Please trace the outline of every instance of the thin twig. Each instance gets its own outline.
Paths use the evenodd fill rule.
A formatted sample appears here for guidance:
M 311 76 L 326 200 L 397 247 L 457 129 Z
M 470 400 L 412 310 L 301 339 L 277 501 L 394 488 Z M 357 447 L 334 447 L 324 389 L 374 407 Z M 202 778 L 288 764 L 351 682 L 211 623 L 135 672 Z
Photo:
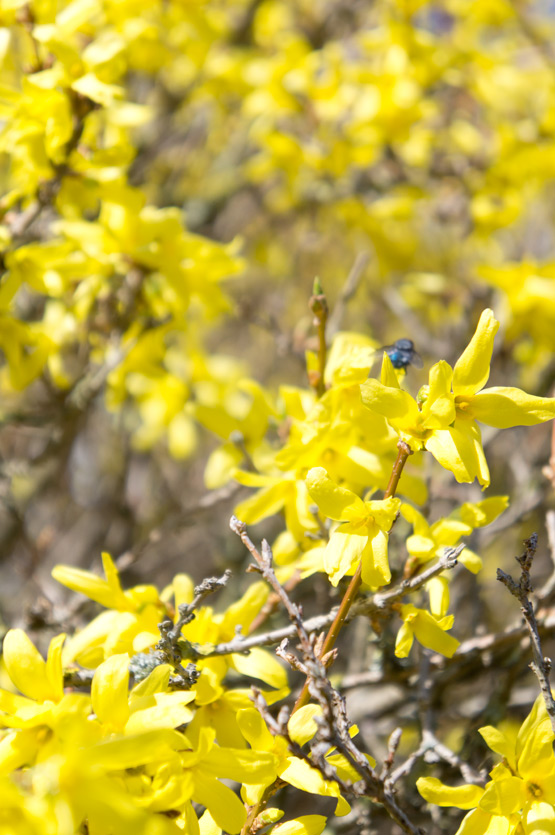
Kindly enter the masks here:
M 404 581 L 396 587 L 385 593 L 377 593 L 370 597 L 357 601 L 347 616 L 347 621 L 356 616 L 383 613 L 389 607 L 404 596 L 421 588 L 425 583 L 445 570 L 454 567 L 457 563 L 457 559 L 465 546 L 461 544 L 455 548 L 446 548 L 443 556 L 430 568 L 408 581 Z M 296 630 L 295 626 L 289 625 L 257 635 L 245 637 L 239 635 L 231 641 L 199 649 L 197 657 L 204 657 L 226 655 L 236 653 L 246 653 L 255 647 L 276 645 L 287 639 L 294 637 Z M 329 613 L 315 616 L 303 622 L 304 629 L 310 634 L 329 626 L 337 615 L 338 609 L 334 609 Z M 323 645 L 322 654 L 329 652 Z M 246 537 L 254 549 L 255 547 L 251 541 Z
M 534 659 L 529 665 L 538 679 L 540 687 L 553 730 L 555 733 L 555 703 L 549 681 L 549 675 L 551 668 L 551 659 L 543 656 L 538 626 L 533 606 L 529 598 L 533 591 L 530 573 L 537 546 L 537 534 L 533 533 L 530 538 L 524 541 L 525 553 L 516 559 L 522 569 L 519 581 L 515 581 L 511 576 L 497 568 L 497 579 L 505 585 L 513 596 L 517 598 L 521 605 L 521 610 L 529 632 Z
M 357 611 L 375 611 L 376 607 L 380 609 L 385 608 L 400 599 L 408 593 L 418 590 L 430 580 L 444 571 L 452 569 L 457 565 L 459 556 L 467 545 L 462 543 L 453 548 L 446 547 L 442 555 L 435 564 L 418 575 L 402 581 L 399 586 L 388 591 L 375 594 L 368 602 L 362 601 L 357 605 Z M 365 605 L 369 605 L 370 609 L 365 609 Z
M 544 584 L 541 589 L 536 592 L 536 598 L 541 601 L 548 599 L 552 595 L 555 590 L 555 511 L 549 510 L 546 514 L 546 526 L 549 546 L 549 550 L 552 566 L 552 570 L 548 579 Z
M 345 698 L 331 685 L 325 669 L 330 655 L 319 650 L 318 643 L 308 633 L 298 606 L 290 600 L 287 593 L 276 578 L 272 565 L 272 551 L 265 539 L 259 552 L 248 536 L 245 524 L 232 517 L 230 527 L 238 535 L 255 560 L 257 568 L 281 600 L 296 631 L 302 655 L 302 659 L 288 651 L 285 640 L 277 651 L 278 655 L 306 676 L 309 694 L 321 707 L 323 716 L 315 718 L 318 729 L 311 747 L 311 755 L 308 759 L 312 767 L 317 768 L 327 780 L 335 780 L 343 794 L 366 795 L 384 807 L 388 814 L 407 835 L 421 835 L 421 830 L 413 824 L 406 812 L 398 805 L 393 793 L 374 770 L 365 755 L 357 748 L 349 733 L 350 723 L 347 716 Z M 361 781 L 351 785 L 342 780 L 326 757 L 331 747 L 335 748 L 359 774 Z M 271 730 L 284 736 L 291 742 L 286 726 L 289 717 L 285 712 L 276 721 L 272 719 L 261 700 L 255 697 L 255 703 L 268 723 Z M 256 820 L 275 788 L 271 786 L 266 789 L 262 799 L 248 811 L 246 823 L 242 831 L 242 835 L 254 832 Z M 292 749 L 297 757 L 301 753 L 306 760 L 307 756 L 293 742 Z

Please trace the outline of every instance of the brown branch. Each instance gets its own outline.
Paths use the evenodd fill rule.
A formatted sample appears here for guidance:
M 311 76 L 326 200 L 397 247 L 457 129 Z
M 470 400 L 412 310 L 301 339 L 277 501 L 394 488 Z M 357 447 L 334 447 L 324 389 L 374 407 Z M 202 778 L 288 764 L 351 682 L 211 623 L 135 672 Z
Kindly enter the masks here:
M 314 636 L 309 637 L 299 607 L 289 599 L 288 595 L 277 579 L 272 567 L 272 552 L 267 542 L 263 540 L 260 553 L 249 538 L 244 524 L 232 516 L 229 526 L 240 538 L 253 557 L 257 568 L 281 600 L 297 633 L 302 654 L 302 659 L 287 651 L 285 640 L 277 651 L 278 655 L 306 676 L 309 694 L 322 708 L 322 716 L 315 719 L 318 727 L 309 758 L 290 738 L 287 729 L 288 714 L 282 712 L 276 721 L 269 714 L 261 700 L 255 697 L 255 703 L 273 732 L 285 736 L 296 756 L 300 755 L 321 772 L 326 779 L 335 781 L 343 793 L 367 796 L 384 807 L 387 813 L 407 835 L 421 835 L 421 830 L 413 824 L 406 812 L 398 805 L 393 792 L 373 769 L 367 758 L 357 747 L 351 738 L 349 731 L 351 726 L 347 716 L 345 699 L 331 684 L 327 675 L 326 668 L 330 655 L 320 650 Z M 361 780 L 352 785 L 341 779 L 326 758 L 331 748 L 335 748 L 359 774 Z M 267 788 L 262 799 L 248 811 L 247 820 L 241 835 L 255 832 L 257 818 L 275 789 L 274 784 Z
M 533 591 L 530 573 L 537 546 L 537 534 L 533 533 L 530 538 L 524 541 L 525 553 L 516 559 L 522 569 L 519 581 L 515 581 L 511 576 L 500 569 L 497 569 L 497 579 L 505 585 L 513 596 L 517 598 L 521 605 L 521 610 L 529 633 L 534 660 L 529 665 L 538 679 L 540 687 L 553 730 L 555 733 L 555 703 L 549 681 L 549 675 L 551 668 L 551 659 L 543 656 L 538 626 L 533 606 L 529 598 Z

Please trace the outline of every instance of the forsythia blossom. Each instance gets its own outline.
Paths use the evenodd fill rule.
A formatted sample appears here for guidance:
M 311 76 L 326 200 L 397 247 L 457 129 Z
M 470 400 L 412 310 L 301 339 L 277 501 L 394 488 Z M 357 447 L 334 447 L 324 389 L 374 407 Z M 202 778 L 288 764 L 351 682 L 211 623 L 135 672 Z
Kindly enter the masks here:
M 531 425 L 555 418 L 555 398 L 534 397 L 514 387 L 496 387 L 484 389 L 489 373 L 494 337 L 499 325 L 491 310 L 485 310 L 481 316 L 475 334 L 453 369 L 443 360 L 433 366 L 429 374 L 429 383 L 417 401 L 401 389 L 389 358 L 384 354 L 381 382 L 370 378 L 361 388 L 363 401 L 368 408 L 384 416 L 388 422 L 415 451 L 424 447 L 432 453 L 442 466 L 451 471 L 459 482 L 471 482 L 477 477 L 483 487 L 489 486 L 490 476 L 481 441 L 481 435 L 476 421 L 500 428 L 522 425 Z
M 325 516 L 341 523 L 332 533 L 324 555 L 324 565 L 333 585 L 337 585 L 342 576 L 356 568 L 362 561 L 362 580 L 374 590 L 386 584 L 392 579 L 388 561 L 388 534 L 401 504 L 400 500 L 393 498 L 377 501 L 364 501 L 349 490 L 334 483 L 323 468 L 314 468 L 307 474 L 307 485 L 309 493 Z
M 505 733 L 492 726 L 482 727 L 480 732 L 489 747 L 502 757 L 502 761 L 496 765 L 490 773 L 491 779 L 484 788 L 474 785 L 451 787 L 443 784 L 435 778 L 420 778 L 417 782 L 418 790 L 428 802 L 443 806 L 453 806 L 470 811 L 457 831 L 457 835 L 483 835 L 494 832 L 502 832 L 508 835 L 521 831 L 528 835 L 540 835 L 555 833 L 555 756 L 553 750 L 554 736 L 542 696 L 539 696 L 517 735 Z

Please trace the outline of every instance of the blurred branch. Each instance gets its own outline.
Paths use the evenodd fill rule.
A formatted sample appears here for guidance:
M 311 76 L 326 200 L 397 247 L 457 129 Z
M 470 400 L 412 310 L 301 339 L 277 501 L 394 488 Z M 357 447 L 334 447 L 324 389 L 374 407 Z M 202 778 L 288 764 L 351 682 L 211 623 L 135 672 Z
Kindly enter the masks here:
M 515 17 L 523 34 L 536 49 L 550 70 L 555 71 L 555 57 L 552 51 L 552 44 L 547 40 L 530 19 L 521 0 L 512 0 L 512 6 L 515 13 Z
M 363 275 L 366 268 L 370 261 L 370 252 L 364 251 L 357 254 L 354 262 L 343 286 L 338 299 L 328 320 L 328 336 L 332 337 L 339 331 L 349 302 L 354 296 L 358 290 Z

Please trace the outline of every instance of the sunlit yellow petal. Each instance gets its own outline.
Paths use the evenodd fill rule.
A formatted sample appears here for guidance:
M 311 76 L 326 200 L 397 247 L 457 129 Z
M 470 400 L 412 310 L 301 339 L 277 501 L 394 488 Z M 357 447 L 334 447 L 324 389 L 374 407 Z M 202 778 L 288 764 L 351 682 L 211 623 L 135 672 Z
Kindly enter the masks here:
M 107 581 L 88 571 L 71 566 L 57 565 L 52 569 L 52 577 L 65 586 L 84 595 L 107 608 L 122 609 L 131 608 L 122 591 Z
M 479 804 L 482 809 L 492 814 L 508 816 L 518 811 L 522 806 L 525 801 L 524 782 L 516 776 L 510 776 L 505 779 L 491 781 L 485 790 Z
M 270 750 L 273 746 L 273 738 L 264 721 L 258 711 L 254 708 L 246 708 L 238 711 L 237 716 L 237 721 L 242 734 L 252 747 L 260 751 L 265 751 Z
M 380 382 L 385 386 L 400 390 L 399 380 L 396 371 L 390 358 L 387 352 L 383 352 L 382 359 L 382 363 L 380 377 Z
M 332 585 L 336 586 L 339 581 L 352 567 L 357 565 L 360 560 L 367 543 L 368 537 L 354 534 L 344 533 L 339 530 L 332 534 L 326 548 L 324 555 L 324 567 Z
M 429 597 L 431 613 L 437 618 L 442 618 L 448 610 L 449 604 L 449 587 L 447 577 L 438 576 L 431 579 L 426 585 Z
M 272 831 L 273 835 L 319 835 L 324 830 L 326 823 L 326 817 L 322 815 L 308 815 L 306 816 L 301 816 L 293 820 L 288 821 L 282 824 L 278 824 Z
M 352 491 L 338 485 L 329 477 L 325 469 L 321 467 L 314 467 L 307 473 L 306 484 L 311 497 L 325 516 L 331 519 L 339 521 L 348 520 L 356 516 L 363 516 L 365 512 L 364 502 Z
M 475 785 L 465 785 L 457 787 L 453 787 L 443 784 L 439 779 L 432 777 L 422 777 L 417 780 L 416 785 L 419 792 L 426 801 L 438 806 L 453 806 L 462 809 L 471 809 L 476 807 L 484 793 L 484 789 Z
M 246 676 L 261 680 L 272 687 L 281 688 L 287 686 L 287 675 L 285 670 L 276 657 L 263 649 L 255 647 L 251 649 L 248 655 L 234 654 L 230 657 L 234 668 L 239 672 Z
M 496 387 L 487 389 L 473 397 L 470 406 L 471 413 L 474 418 L 488 425 L 499 428 L 534 425 L 555 418 L 555 398 L 547 398 L 530 395 L 517 388 L 507 387 Z
M 468 421 L 459 421 L 447 430 L 438 430 L 426 441 L 425 446 L 442 466 L 451 471 L 459 482 L 471 482 L 477 477 L 483 486 L 489 486 L 489 472 L 483 453 L 479 436 L 476 432 L 477 427 Z
M 235 515 L 242 521 L 248 524 L 254 524 L 267 517 L 278 513 L 283 507 L 287 497 L 287 491 L 289 486 L 287 482 L 282 482 L 260 489 L 252 496 L 237 505 L 235 509 Z
M 516 770 L 515 749 L 514 739 L 510 739 L 500 730 L 492 726 L 485 726 L 478 729 L 478 731 L 481 735 L 490 749 L 505 758 L 513 770 Z
M 236 794 L 226 786 L 214 778 L 195 772 L 194 777 L 194 789 L 193 800 L 209 809 L 211 815 L 217 825 L 231 835 L 238 835 L 246 820 L 246 810 Z
M 549 802 L 534 801 L 525 812 L 523 816 L 523 827 L 526 835 L 555 835 L 555 807 Z
M 311 739 L 315 734 L 317 730 L 317 725 L 314 720 L 314 716 L 321 715 L 322 710 L 320 706 L 311 704 L 302 707 L 291 716 L 288 723 L 288 730 L 292 739 L 300 745 L 303 745 Z
M 59 701 L 63 697 L 64 687 L 62 657 L 62 650 L 66 635 L 60 634 L 51 640 L 48 651 L 46 663 L 46 672 L 54 693 L 56 694 L 55 701 Z
M 422 410 L 426 420 L 426 426 L 433 428 L 446 428 L 455 420 L 455 407 L 454 398 L 451 389 L 453 374 L 451 367 L 444 361 L 440 361 L 430 369 L 429 378 L 429 393 Z
M 389 583 L 391 579 L 391 574 L 388 561 L 388 535 L 381 530 L 377 530 L 376 534 L 369 539 L 362 555 L 362 580 L 372 589 L 377 589 Z
M 54 701 L 58 699 L 59 690 L 58 686 L 53 686 L 48 676 L 46 663 L 23 629 L 12 629 L 5 634 L 3 645 L 3 657 L 7 672 L 14 685 L 24 695 L 39 702 L 50 700 Z
M 456 514 L 463 522 L 473 528 L 484 526 L 495 520 L 509 505 L 509 496 L 493 496 L 476 503 L 464 503 Z
M 371 378 L 361 385 L 361 393 L 362 401 L 369 409 L 389 419 L 403 420 L 403 424 L 409 425 L 418 420 L 419 413 L 416 401 L 406 392 L 400 389 L 389 386 L 385 386 L 377 380 Z
M 105 725 L 122 731 L 130 715 L 128 700 L 129 670 L 128 671 L 129 657 L 126 652 L 125 654 L 113 655 L 100 665 L 95 672 L 91 688 L 91 698 L 93 709 L 99 720 Z
M 404 658 L 408 657 L 414 641 L 414 634 L 409 624 L 405 622 L 400 628 L 397 634 L 395 646 L 395 657 Z
M 472 395 L 481 390 L 489 378 L 491 357 L 493 350 L 494 337 L 499 327 L 499 324 L 490 308 L 482 312 L 476 331 L 469 344 L 455 365 L 453 376 L 453 390 L 456 395 Z

